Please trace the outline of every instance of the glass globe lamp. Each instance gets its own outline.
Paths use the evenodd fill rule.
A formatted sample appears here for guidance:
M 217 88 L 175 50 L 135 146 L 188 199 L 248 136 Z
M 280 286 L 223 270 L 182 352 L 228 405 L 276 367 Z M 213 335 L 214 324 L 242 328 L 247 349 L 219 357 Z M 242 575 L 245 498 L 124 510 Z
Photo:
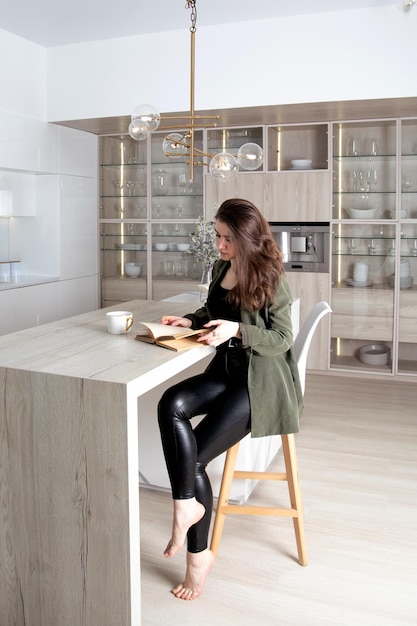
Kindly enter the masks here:
M 179 158 L 183 157 L 188 154 L 188 148 L 184 144 L 185 140 L 184 136 L 178 133 L 171 133 L 165 137 L 162 144 L 163 148 L 164 154 L 172 158 Z
M 256 170 L 262 165 L 263 161 L 263 151 L 261 147 L 257 144 L 253 143 L 246 143 L 238 150 L 237 159 L 240 168 L 247 170 Z
M 160 124 L 160 114 L 154 106 L 147 104 L 142 104 L 135 108 L 131 116 L 132 121 L 138 126 L 142 123 L 144 124 L 145 128 L 151 132 L 157 130 Z
M 143 123 L 136 124 L 136 121 L 131 121 L 128 128 L 129 134 L 134 140 L 138 141 L 142 141 L 147 138 L 151 131 L 145 127 Z
M 234 156 L 226 152 L 222 152 L 215 155 L 211 160 L 209 164 L 209 170 L 211 175 L 218 180 L 224 181 L 231 180 L 237 173 L 238 169 L 238 165 L 236 160 Z

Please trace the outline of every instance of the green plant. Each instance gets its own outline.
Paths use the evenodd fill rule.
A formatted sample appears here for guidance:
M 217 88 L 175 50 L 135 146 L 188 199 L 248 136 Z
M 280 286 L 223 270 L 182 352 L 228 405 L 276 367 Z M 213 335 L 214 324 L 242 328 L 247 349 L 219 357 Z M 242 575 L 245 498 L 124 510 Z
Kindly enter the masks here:
M 200 217 L 190 235 L 190 247 L 188 252 L 198 261 L 205 265 L 211 265 L 220 257 L 215 242 L 215 232 L 214 223 L 209 221 L 205 221 L 203 217 Z

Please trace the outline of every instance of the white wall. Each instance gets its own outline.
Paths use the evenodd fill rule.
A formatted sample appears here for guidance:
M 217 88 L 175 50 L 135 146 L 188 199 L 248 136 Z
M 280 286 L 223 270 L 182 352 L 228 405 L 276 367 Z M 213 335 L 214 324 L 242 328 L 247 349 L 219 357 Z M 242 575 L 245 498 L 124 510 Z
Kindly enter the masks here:
M 14 113 L 38 119 L 45 119 L 46 105 L 46 66 L 47 54 L 46 49 L 8 32 L 0 29 L 0 110 Z
M 196 109 L 228 108 L 289 103 L 416 96 L 415 63 L 417 56 L 417 12 L 404 13 L 399 3 L 388 7 L 341 11 L 240 23 L 224 26 L 198 28 L 196 39 Z M 47 87 L 48 119 L 57 120 L 129 115 L 137 104 L 150 101 L 162 111 L 188 110 L 189 104 L 189 31 L 185 26 L 183 30 L 157 34 L 58 47 L 48 49 Z
M 98 307 L 97 193 L 98 155 L 97 138 L 90 134 L 46 123 L 46 49 L 0 29 L 0 191 L 12 192 L 12 217 L 0 217 L 0 260 L 20 260 L 18 275 L 12 284 L 4 281 L 0 289 L 0 334 L 94 309 Z M 25 287 L 30 283 L 43 283 Z

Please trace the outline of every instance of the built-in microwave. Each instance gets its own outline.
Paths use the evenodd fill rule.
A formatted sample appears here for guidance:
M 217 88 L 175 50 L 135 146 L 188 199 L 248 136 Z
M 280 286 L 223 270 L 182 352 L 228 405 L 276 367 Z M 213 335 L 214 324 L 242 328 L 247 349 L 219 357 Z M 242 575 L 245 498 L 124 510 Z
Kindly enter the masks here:
M 309 223 L 305 222 L 291 223 L 285 223 L 271 222 L 270 226 L 272 233 L 282 252 L 285 271 L 318 272 L 325 273 L 329 272 L 330 228 L 329 222 L 319 222 Z

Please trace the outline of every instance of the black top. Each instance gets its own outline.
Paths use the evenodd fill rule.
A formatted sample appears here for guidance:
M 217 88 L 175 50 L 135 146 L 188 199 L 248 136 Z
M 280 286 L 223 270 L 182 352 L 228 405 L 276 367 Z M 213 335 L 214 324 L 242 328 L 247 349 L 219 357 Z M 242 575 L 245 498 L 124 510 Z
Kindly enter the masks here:
M 223 288 L 220 284 L 216 284 L 210 294 L 210 305 L 215 319 L 221 319 L 239 322 L 241 321 L 240 308 L 237 309 L 233 308 L 226 298 L 228 290 Z

